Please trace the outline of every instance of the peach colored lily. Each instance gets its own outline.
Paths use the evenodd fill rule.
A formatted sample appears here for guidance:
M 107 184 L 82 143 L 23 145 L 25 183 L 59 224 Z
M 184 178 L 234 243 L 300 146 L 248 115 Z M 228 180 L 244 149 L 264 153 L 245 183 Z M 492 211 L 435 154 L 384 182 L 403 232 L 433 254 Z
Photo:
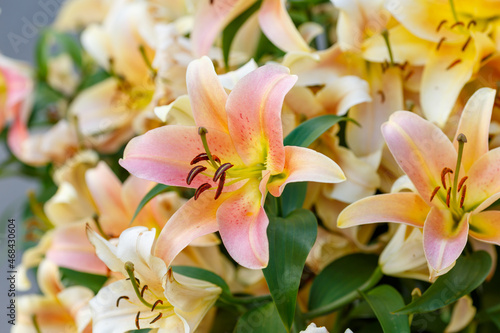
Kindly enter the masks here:
M 488 150 L 488 129 L 496 91 L 485 87 L 477 91 L 468 102 L 463 111 L 454 142 L 450 142 L 441 130 L 431 123 L 412 113 L 401 111 L 392 115 L 389 121 L 382 126 L 382 131 L 388 146 L 399 165 L 405 172 L 413 183 L 418 193 L 399 193 L 379 195 L 363 199 L 347 207 L 338 218 L 338 227 L 344 227 L 377 222 L 397 222 L 423 228 L 423 239 L 425 255 L 432 271 L 431 278 L 444 273 L 460 255 L 467 242 L 467 235 L 488 243 L 500 244 L 499 211 L 482 211 L 500 197 L 500 175 L 498 171 L 500 156 L 500 149 Z
M 189 64 L 187 76 L 188 90 L 196 126 L 207 129 L 208 133 L 195 127 L 171 125 L 152 130 L 130 141 L 125 150 L 121 165 L 136 176 L 171 185 L 197 188 L 195 196 L 176 212 L 164 227 L 159 238 L 156 254 L 169 264 L 177 254 L 195 238 L 219 230 L 223 242 L 231 255 L 238 263 L 249 268 L 261 268 L 267 265 L 269 252 L 266 231 L 268 219 L 262 205 L 268 190 L 275 196 L 280 196 L 285 185 L 290 182 L 309 181 L 336 183 L 344 180 L 344 174 L 337 164 L 325 156 L 309 149 L 289 146 L 284 148 L 280 115 L 284 97 L 296 81 L 286 68 L 278 65 L 267 65 L 252 72 L 238 81 L 231 93 L 227 95 L 216 75 L 210 58 L 204 57 Z
M 191 36 L 194 54 L 198 56 L 206 55 L 217 36 L 220 32 L 229 22 L 240 14 L 253 4 L 255 0 L 250 1 L 246 0 L 216 0 L 214 1 L 201 1 L 196 11 L 195 18 L 195 22 Z M 264 0 L 258 12 L 258 18 L 260 26 L 263 32 L 276 46 L 285 51 L 301 51 L 308 52 L 310 49 L 293 23 L 286 10 L 286 0 Z

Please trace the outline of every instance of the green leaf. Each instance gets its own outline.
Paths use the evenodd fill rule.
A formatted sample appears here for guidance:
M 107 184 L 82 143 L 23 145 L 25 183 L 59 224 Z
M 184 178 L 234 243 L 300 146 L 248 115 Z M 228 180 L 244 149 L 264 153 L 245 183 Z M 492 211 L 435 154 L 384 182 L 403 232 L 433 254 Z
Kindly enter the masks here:
M 41 80 L 45 80 L 47 76 L 48 70 L 49 48 L 50 34 L 48 30 L 43 30 L 40 34 L 40 36 L 36 44 L 35 51 L 35 62 L 38 69 L 38 75 Z
M 258 333 L 287 333 L 281 321 L 277 310 L 273 302 L 271 302 L 245 313 L 239 320 L 233 332 Z
M 302 207 L 304 201 L 306 196 L 308 182 L 298 182 L 296 183 L 291 183 L 287 184 L 281 196 L 282 208 L 282 216 L 286 217 L 292 212 Z
M 409 319 L 407 315 L 393 314 L 392 312 L 398 309 L 402 306 L 404 306 L 404 300 L 397 290 L 388 285 L 382 285 L 373 289 L 366 293 L 360 292 L 365 300 L 366 300 L 374 312 L 382 327 L 384 332 L 397 332 L 401 333 L 410 332 Z
M 257 11 L 261 4 L 261 0 L 257 1 L 238 16 L 230 23 L 226 27 L 223 31 L 222 36 L 222 46 L 224 61 L 226 69 L 229 68 L 229 60 L 230 48 L 234 38 L 237 33 L 241 27 L 251 16 L 251 15 Z
M 216 274 L 210 271 L 201 268 L 189 266 L 172 266 L 172 270 L 176 273 L 189 277 L 197 279 L 206 281 L 219 286 L 226 295 L 231 295 L 229 287 L 223 278 Z
M 83 286 L 88 288 L 96 294 L 101 288 L 107 280 L 107 276 L 101 275 L 96 275 L 78 271 L 73 270 L 66 268 L 60 267 L 59 269 L 61 276 L 61 281 L 64 287 L 79 286 Z
M 143 198 L 136 209 L 136 210 L 130 222 L 131 225 L 135 219 L 145 205 L 151 200 L 155 197 L 160 194 L 168 191 L 171 190 L 171 187 L 167 185 L 162 184 L 158 184 L 152 188 Z
M 82 59 L 82 55 L 81 48 L 77 40 L 72 36 L 66 33 L 59 32 L 55 31 L 52 31 L 53 36 L 54 34 L 56 44 L 60 47 L 60 49 L 63 53 L 67 53 L 72 59 L 74 64 L 79 68 L 81 68 L 83 63 Z
M 301 124 L 297 127 L 290 133 L 287 136 L 284 140 L 284 145 L 289 146 L 294 146 L 307 147 L 313 143 L 317 139 L 331 127 L 336 124 L 340 121 L 346 120 L 352 121 L 356 123 L 353 119 L 334 115 L 323 115 L 308 120 Z
M 288 332 L 290 331 L 294 318 L 296 304 L 296 300 L 301 277 L 307 256 L 315 241 L 317 234 L 317 223 L 316 218 L 313 213 L 308 210 L 303 209 L 299 209 L 284 218 L 269 216 L 269 226 L 267 232 L 269 243 L 269 262 L 267 267 L 263 271 L 264 275 L 281 318 Z
M 371 255 L 358 253 L 345 256 L 333 262 L 324 269 L 314 280 L 311 288 L 309 300 L 309 310 L 312 310 L 307 315 L 308 318 L 312 318 L 332 312 L 349 303 L 359 297 L 358 290 L 365 291 L 370 289 L 379 281 L 382 276 L 381 272 L 377 265 L 378 259 L 377 255 Z
M 436 310 L 446 306 L 456 301 L 463 296 L 468 294 L 481 285 L 486 278 L 490 270 L 492 263 L 491 258 L 488 253 L 482 251 L 478 251 L 470 255 L 460 257 L 457 261 L 455 267 L 446 274 L 438 278 L 425 292 L 422 296 L 401 309 L 396 313 L 405 314 L 410 314 L 428 312 Z

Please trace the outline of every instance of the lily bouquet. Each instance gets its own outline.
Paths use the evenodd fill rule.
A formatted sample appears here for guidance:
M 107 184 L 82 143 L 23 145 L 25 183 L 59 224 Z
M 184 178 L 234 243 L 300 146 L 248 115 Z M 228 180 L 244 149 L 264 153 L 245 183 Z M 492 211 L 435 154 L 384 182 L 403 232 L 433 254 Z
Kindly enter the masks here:
M 500 81 L 500 1 L 354 0 L 67 0 L 52 25 L 40 33 L 33 67 L 0 54 L 0 130 L 10 156 L 2 163 L 1 175 L 19 174 L 37 179 L 40 190 L 29 194 L 22 222 L 26 242 L 21 264 L 17 268 L 18 289 L 29 290 L 34 272 L 40 292 L 18 296 L 11 332 L 309 332 L 492 332 L 500 330 L 500 275 L 497 270 L 500 235 L 500 98 L 496 90 Z

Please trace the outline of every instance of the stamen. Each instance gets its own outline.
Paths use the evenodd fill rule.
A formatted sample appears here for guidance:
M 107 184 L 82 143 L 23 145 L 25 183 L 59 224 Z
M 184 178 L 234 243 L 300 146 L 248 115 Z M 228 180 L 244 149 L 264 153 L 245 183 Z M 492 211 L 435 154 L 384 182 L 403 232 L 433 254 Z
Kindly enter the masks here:
M 190 165 L 193 165 L 202 161 L 206 161 L 209 160 L 208 155 L 205 153 L 199 153 L 190 163 Z
M 457 192 L 461 192 L 460 191 L 462 187 L 462 186 L 468 178 L 468 176 L 466 176 L 462 178 L 459 183 L 458 187 Z
M 201 185 L 200 185 L 195 192 L 194 197 L 195 200 L 197 200 L 202 193 L 207 190 L 211 188 L 211 185 L 209 183 L 205 183 Z
M 150 323 L 151 324 L 152 324 L 161 319 L 162 315 L 162 313 L 159 313 L 159 315 L 153 319 Z
M 163 301 L 159 299 L 153 304 L 153 305 L 151 309 L 151 311 L 152 313 L 158 304 L 159 304 L 163 305 Z
M 404 71 L 407 65 L 408 65 L 408 61 L 405 61 L 403 64 L 399 65 L 398 65 L 401 70 Z
M 449 28 L 452 29 L 456 26 L 464 26 L 466 25 L 462 22 L 460 21 L 455 23 Z
M 218 168 L 214 175 L 213 180 L 214 182 L 218 182 L 217 181 L 226 171 L 234 166 L 230 163 L 224 163 Z
M 439 24 L 436 30 L 436 32 L 440 32 L 439 31 L 444 24 L 447 23 L 447 20 L 442 20 Z
M 449 65 L 446 69 L 447 70 L 451 69 L 452 68 L 462 62 L 462 60 L 460 59 L 458 59 L 456 60 Z
M 141 291 L 141 297 L 145 297 L 144 296 L 145 289 L 146 291 L 148 289 L 148 285 L 144 285 Z
M 445 37 L 442 37 L 438 43 L 436 48 L 437 52 L 440 48 L 442 44 L 446 39 Z
M 198 130 L 198 134 L 200 135 L 205 151 L 206 154 L 211 163 L 214 168 L 217 168 L 218 166 L 215 161 L 212 155 L 208 146 L 208 141 L 207 143 L 206 135 L 208 132 L 208 130 L 207 129 L 203 127 L 199 127 Z
M 483 62 L 487 60 L 492 57 L 494 53 L 491 53 L 487 55 L 482 58 L 481 58 L 480 62 Z
M 214 199 L 217 200 L 220 196 L 223 190 L 224 185 L 225 181 L 226 175 L 224 172 L 220 177 L 220 178 L 216 192 Z
M 381 97 L 381 103 L 384 103 L 385 101 L 385 95 L 383 91 L 382 90 L 378 90 L 377 92 Z
M 437 186 L 433 191 L 430 198 L 430 202 L 432 202 L 433 199 L 439 190 L 440 188 L 440 186 Z
M 453 172 L 450 168 L 444 167 L 441 173 L 441 181 L 443 186 L 445 190 L 447 189 L 445 176 L 449 173 L 453 173 Z
M 135 321 L 135 322 L 137 329 L 141 330 L 140 329 L 139 321 L 140 317 L 139 319 L 140 313 L 140 312 L 139 310 L 136 316 Z
M 383 37 L 387 47 L 389 55 L 390 61 L 390 65 L 394 66 L 394 60 L 392 51 L 389 38 L 389 33 L 387 29 L 386 29 L 381 33 Z
M 467 28 L 467 29 L 471 29 L 469 28 L 473 25 L 476 26 L 477 24 L 475 20 L 472 20 L 468 23 Z
M 450 197 L 451 199 L 450 193 L 451 195 L 451 190 L 452 188 L 450 187 L 447 192 L 446 200 L 446 204 L 449 209 L 450 205 Z
M 461 195 L 460 204 L 460 208 L 462 208 L 464 203 L 465 196 L 467 187 L 465 184 L 463 187 L 463 190 Z
M 471 37 L 469 36 L 462 48 L 461 50 L 463 51 L 461 52 L 465 51 L 465 50 L 470 42 L 471 41 Z
M 116 307 L 119 307 L 119 303 L 121 299 L 129 300 L 129 297 L 127 296 L 121 296 L 117 299 L 116 303 Z
M 136 277 L 135 276 L 135 280 L 138 285 L 140 285 L 140 280 Z M 126 278 L 126 280 L 130 280 L 130 278 Z
M 187 174 L 186 181 L 187 185 L 190 185 L 191 183 L 198 174 L 206 170 L 207 168 L 203 166 L 199 165 L 195 167 Z
M 408 81 L 410 77 L 414 74 L 414 71 L 412 70 L 405 76 L 404 81 Z

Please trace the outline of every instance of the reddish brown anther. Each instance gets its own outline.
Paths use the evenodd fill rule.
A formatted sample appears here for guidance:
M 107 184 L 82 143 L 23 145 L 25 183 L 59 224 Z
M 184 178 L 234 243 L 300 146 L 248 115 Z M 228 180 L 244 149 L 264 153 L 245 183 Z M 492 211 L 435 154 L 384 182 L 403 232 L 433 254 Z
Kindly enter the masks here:
M 443 186 L 445 190 L 447 189 L 445 176 L 449 173 L 453 173 L 453 172 L 450 168 L 444 167 L 441 173 L 441 181 Z
M 463 188 L 463 190 L 461 194 L 460 204 L 460 208 L 464 207 L 463 206 L 466 193 L 467 185 L 464 185 Z
M 440 32 L 439 31 L 442 27 L 447 21 L 448 20 L 442 20 L 439 24 L 436 30 L 436 32 Z
M 202 193 L 207 190 L 211 188 L 211 185 L 209 183 L 205 183 L 201 185 L 200 185 L 195 192 L 194 197 L 195 200 L 197 200 Z
M 408 81 L 410 78 L 414 73 L 414 71 L 412 70 L 405 76 L 404 81 Z
M 440 188 L 440 186 L 437 186 L 433 191 L 430 198 L 430 202 L 432 202 L 433 199 L 439 190 Z
M 224 172 L 220 177 L 220 179 L 217 188 L 216 193 L 214 199 L 217 200 L 220 196 L 223 190 L 224 185 L 226 177 L 226 175 Z
M 121 299 L 129 300 L 129 297 L 127 296 L 121 296 L 117 299 L 116 303 L 116 307 L 119 307 L 119 303 Z
M 459 183 L 458 186 L 457 192 L 461 192 L 460 191 L 462 187 L 462 186 L 468 178 L 468 176 L 466 176 L 462 178 Z
M 450 203 L 451 191 L 452 188 L 450 187 L 447 192 L 446 200 L 446 204 L 448 208 L 450 207 Z
M 153 319 L 150 323 L 151 324 L 152 324 L 161 319 L 162 317 L 162 313 L 159 313 L 159 315 Z
M 462 60 L 461 59 L 457 59 L 451 63 L 446 69 L 447 70 L 448 70 L 452 68 L 462 62 Z
M 138 329 L 140 330 L 139 320 L 140 318 L 139 319 L 140 315 L 140 311 L 138 311 L 138 312 L 135 319 L 135 324 L 137 328 Z
M 224 163 L 218 168 L 214 175 L 213 180 L 214 182 L 218 181 L 218 180 L 226 171 L 234 166 L 230 163 Z
M 163 301 L 161 300 L 157 300 L 153 305 L 151 311 L 152 312 L 154 311 L 155 307 L 159 304 L 163 305 Z
M 436 50 L 439 50 L 442 44 L 446 39 L 445 37 L 442 37 L 439 41 L 437 45 Z
M 453 29 L 455 27 L 461 25 L 459 26 L 464 26 L 466 25 L 462 22 L 461 21 L 454 23 L 451 27 L 450 25 L 450 29 Z
M 384 103 L 385 101 L 385 95 L 383 91 L 382 90 L 378 90 L 377 92 L 381 97 L 381 103 Z
M 199 165 L 199 166 L 194 167 L 188 174 L 186 178 L 186 182 L 189 186 L 191 183 L 198 174 L 206 170 L 207 168 L 203 166 Z
M 141 297 L 144 298 L 144 294 L 145 290 L 149 289 L 148 288 L 148 286 L 146 285 L 144 285 L 141 291 Z
M 193 165 L 202 161 L 206 161 L 209 160 L 208 155 L 205 153 L 200 153 L 194 158 L 193 159 L 190 163 L 190 165 Z
M 469 36 L 462 48 L 461 50 L 463 51 L 461 52 L 465 51 L 465 50 L 469 44 L 472 38 L 472 37 Z
M 473 25 L 476 26 L 477 24 L 475 20 L 472 20 L 468 23 L 467 28 L 467 29 L 471 29 L 469 28 Z

